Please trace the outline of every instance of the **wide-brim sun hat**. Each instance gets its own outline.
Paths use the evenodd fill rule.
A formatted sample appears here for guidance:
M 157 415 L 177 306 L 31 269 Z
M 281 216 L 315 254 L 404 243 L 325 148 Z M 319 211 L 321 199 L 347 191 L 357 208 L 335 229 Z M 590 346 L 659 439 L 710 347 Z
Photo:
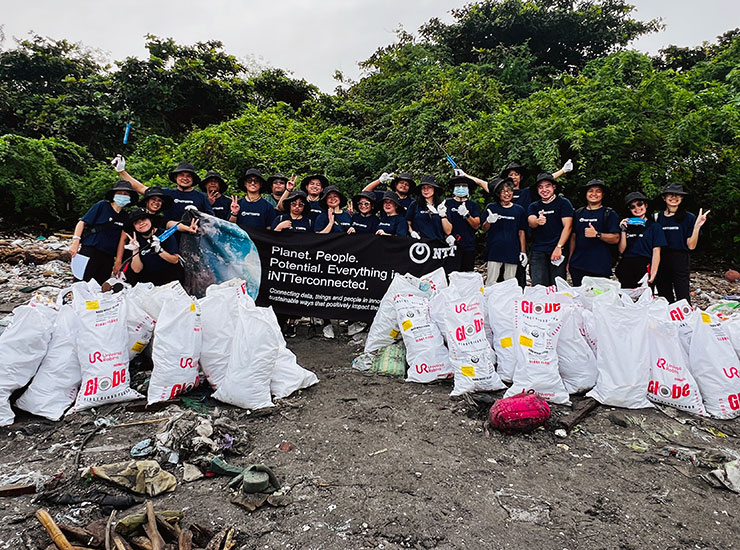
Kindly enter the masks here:
M 216 171 L 212 170 L 208 171 L 202 180 L 199 184 L 200 189 L 204 192 L 206 192 L 206 183 L 210 180 L 214 180 L 218 182 L 219 186 L 219 193 L 223 194 L 227 188 L 227 184 L 222 175 Z
M 475 182 L 468 177 L 464 176 L 454 176 L 449 180 L 448 185 L 451 189 L 458 185 L 467 185 L 469 191 L 474 190 L 475 186 Z
M 396 211 L 397 215 L 403 216 L 406 210 L 404 206 L 400 203 L 400 199 L 396 193 L 391 191 L 388 191 L 384 193 L 381 203 L 385 201 L 385 200 L 389 200 L 393 202 L 396 206 Z
M 259 180 L 260 184 L 260 188 L 259 193 L 263 193 L 267 192 L 266 188 L 267 184 L 266 181 L 262 175 L 261 171 L 255 168 L 249 168 L 244 175 L 239 178 L 237 182 L 237 188 L 245 192 L 246 192 L 245 180 L 250 177 L 255 177 Z
M 396 187 L 397 183 L 403 180 L 409 182 L 409 194 L 413 193 L 416 187 L 416 183 L 410 173 L 399 173 L 391 180 L 390 187 L 393 192 L 397 192 Z
M 290 193 L 288 197 L 283 200 L 284 210 L 289 213 L 291 203 L 301 198 L 304 202 L 304 208 L 302 214 L 308 206 L 308 199 L 306 193 L 300 190 L 295 190 Z
M 329 186 L 329 181 L 327 177 L 323 175 L 319 174 L 313 174 L 307 176 L 303 178 L 300 184 L 300 189 L 307 193 L 307 189 L 306 188 L 309 182 L 313 179 L 317 179 L 321 182 L 322 188 L 323 193 L 323 189 Z
M 367 199 L 371 204 L 371 212 L 375 212 L 378 208 L 377 200 L 375 194 L 370 191 L 363 191 L 356 194 L 352 197 L 352 201 L 353 207 L 356 212 L 359 212 L 359 208 L 358 203 L 361 199 Z
M 152 221 L 154 215 L 149 213 L 145 208 L 136 208 L 131 212 L 129 214 L 129 221 L 132 225 L 137 221 L 144 219 L 148 219 Z
M 176 178 L 177 174 L 185 172 L 191 174 L 194 184 L 200 186 L 201 180 L 197 173 L 193 164 L 186 162 L 180 162 L 176 167 L 176 168 L 169 172 L 169 178 L 173 183 L 177 183 Z
M 689 194 L 684 188 L 682 184 L 676 183 L 669 183 L 663 187 L 661 191 L 661 196 L 668 194 L 673 194 L 680 195 L 684 196 Z
M 509 171 L 513 170 L 520 174 L 523 179 L 527 171 L 526 167 L 522 165 L 517 162 L 512 162 L 507 165 L 501 172 L 500 177 L 504 179 L 509 176 Z
M 647 203 L 650 201 L 642 192 L 636 191 L 635 192 L 631 192 L 626 195 L 624 199 L 624 204 L 627 208 L 632 202 L 637 200 L 641 200 Z
M 608 191 L 607 184 L 603 180 L 597 179 L 591 179 L 586 183 L 581 186 L 581 190 L 586 194 L 590 188 L 595 187 L 600 187 L 604 195 L 606 195 Z
M 272 185 L 274 182 L 279 180 L 284 182 L 286 185 L 289 180 L 290 179 L 288 177 L 282 174 L 278 173 L 275 174 L 267 178 L 267 186 L 270 190 L 271 193 L 272 189 Z
M 340 203 L 339 207 L 344 208 L 347 204 L 347 199 L 345 195 L 339 190 L 339 188 L 333 185 L 328 185 L 323 191 L 323 193 L 320 199 L 320 204 L 323 209 L 326 210 L 328 209 L 327 202 L 328 195 L 331 193 L 335 193 L 339 195 L 340 199 Z
M 161 209 L 162 211 L 166 210 L 171 207 L 174 203 L 174 198 L 164 193 L 161 187 L 155 186 L 151 186 L 153 187 L 148 187 L 142 196 L 141 203 L 142 204 L 146 205 L 146 202 L 151 198 L 155 197 L 159 197 L 162 201 L 162 205 Z
M 433 176 L 429 175 L 425 175 L 420 178 L 419 185 L 415 188 L 416 194 L 420 195 L 421 189 L 424 185 L 428 185 L 434 188 L 436 194 L 438 191 L 442 191 L 442 187 Z
M 138 201 L 139 195 L 133 188 L 132 184 L 125 180 L 118 180 L 113 186 L 113 187 L 106 192 L 105 196 L 105 200 L 111 202 L 117 192 L 127 192 L 131 198 L 130 205 L 136 205 Z
M 535 182 L 534 189 L 537 195 L 541 197 L 539 193 L 538 187 L 540 183 L 546 181 L 551 183 L 555 186 L 557 186 L 557 181 L 551 173 L 543 172 L 538 174 Z
M 498 203 L 500 190 L 505 184 L 510 184 L 513 189 L 514 183 L 512 179 L 508 177 L 503 178 L 499 177 L 494 178 L 488 182 L 489 190 L 489 195 Z

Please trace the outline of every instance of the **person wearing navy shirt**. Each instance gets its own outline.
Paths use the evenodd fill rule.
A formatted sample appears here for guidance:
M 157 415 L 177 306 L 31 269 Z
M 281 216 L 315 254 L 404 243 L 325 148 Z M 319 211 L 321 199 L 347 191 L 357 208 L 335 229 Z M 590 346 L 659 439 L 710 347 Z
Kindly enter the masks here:
M 556 183 L 552 174 L 540 173 L 536 181 L 536 189 L 540 199 L 530 204 L 528 212 L 528 224 L 532 232 L 533 240 L 529 261 L 532 286 L 539 285 L 549 286 L 555 284 L 555 277 L 566 278 L 566 262 L 568 241 L 571 232 L 574 210 L 569 200 L 556 195 Z
M 451 235 L 452 227 L 448 220 L 440 215 L 437 209 L 437 204 L 441 202 L 442 187 L 432 175 L 424 175 L 421 179 L 416 191 L 418 198 L 407 211 L 406 217 L 409 229 L 409 235 L 416 239 L 425 238 L 438 240 L 446 243 L 451 247 L 454 243 L 454 239 Z
M 352 202 L 355 212 L 351 217 L 352 223 L 348 233 L 367 233 L 374 234 L 377 230 L 379 220 L 376 214 L 376 198 L 373 192 L 362 191 L 352 197 Z
M 383 189 L 377 190 L 380 185 L 386 186 L 390 181 L 390 190 L 395 193 L 398 198 L 400 206 L 404 208 L 407 212 L 411 205 L 415 201 L 413 197 L 416 187 L 412 174 L 402 172 L 395 175 L 385 172 L 380 177 L 366 186 L 363 191 L 375 192 L 376 200 L 379 204 L 383 200 L 385 191 Z
M 654 219 L 662 227 L 667 244 L 661 251 L 661 259 L 660 268 L 656 280 L 656 287 L 659 295 L 666 298 L 671 303 L 677 300 L 685 299 L 690 302 L 690 251 L 694 250 L 697 246 L 701 228 L 704 224 L 709 211 L 705 212 L 701 208 L 698 217 L 682 208 L 683 197 L 688 194 L 683 185 L 676 183 L 669 183 L 662 190 L 661 194 L 665 204 L 665 209 L 655 215 Z
M 444 201 L 438 210 L 439 216 L 447 218 L 452 227 L 451 233 L 460 252 L 460 271 L 473 271 L 476 253 L 475 246 L 475 233 L 480 226 L 480 209 L 477 203 L 470 199 L 471 186 L 475 184 L 471 179 L 464 176 L 455 176 L 448 183 L 453 192 L 453 197 Z
M 489 183 L 494 201 L 486 205 L 484 213 L 483 231 L 487 232 L 487 272 L 486 285 L 489 286 L 497 282 L 502 271 L 503 280 L 511 279 L 516 276 L 517 266 L 526 265 L 527 260 L 526 251 L 526 237 L 527 217 L 523 208 L 519 205 L 513 203 L 513 183 L 510 178 L 496 178 Z
M 111 189 L 106 192 L 105 199 L 97 202 L 82 217 L 75 226 L 71 245 L 69 249 L 70 256 L 74 258 L 79 252 L 81 256 L 89 258 L 82 276 L 82 280 L 87 281 L 94 279 L 102 285 L 111 275 L 121 233 L 128 220 L 127 214 L 122 209 L 137 202 L 138 196 L 130 182 L 120 179 Z
M 343 210 L 347 203 L 347 198 L 336 186 L 330 185 L 325 188 L 320 201 L 323 212 L 316 219 L 314 226 L 314 231 L 318 233 L 348 233 L 352 225 L 352 219 L 349 213 Z
M 266 187 L 266 183 L 260 171 L 251 167 L 238 181 L 237 188 L 246 192 L 245 196 L 237 200 L 236 197 L 232 197 L 229 221 L 236 223 L 243 229 L 250 227 L 270 229 L 276 214 L 275 208 L 260 196 Z
M 312 221 L 315 224 L 317 218 L 324 211 L 321 203 L 321 199 L 324 189 L 329 185 L 329 181 L 324 175 L 318 174 L 314 174 L 305 177 L 301 182 L 300 189 L 306 193 L 309 208 L 306 214 Z M 279 201 L 277 209 L 281 211 L 281 205 Z
M 376 235 L 385 236 L 408 236 L 408 227 L 405 216 L 405 209 L 401 204 L 400 200 L 397 194 L 391 191 L 384 192 L 382 204 L 383 213 L 379 221 L 377 228 Z
M 657 275 L 661 260 L 661 248 L 667 244 L 662 227 L 646 216 L 648 201 L 647 197 L 640 192 L 632 192 L 625 196 L 625 204 L 632 217 L 620 220 L 621 235 L 618 248 L 622 256 L 616 268 L 615 273 L 620 283 L 622 288 L 637 288 L 645 274 L 649 274 L 648 279 L 648 284 L 652 285 Z
M 131 269 L 136 275 L 137 282 L 150 282 L 156 285 L 163 285 L 178 279 L 180 274 L 178 250 L 176 239 L 171 237 L 163 241 L 158 240 L 164 230 L 156 228 L 152 222 L 152 218 L 146 209 L 139 208 L 132 212 L 130 217 L 134 230 L 131 236 L 130 245 L 132 249 Z
M 603 205 L 603 201 L 606 190 L 606 185 L 602 180 L 592 179 L 583 186 L 587 205 L 577 210 L 574 216 L 573 229 L 570 239 L 570 256 L 568 268 L 574 286 L 580 286 L 584 276 L 604 277 L 609 278 L 612 274 L 612 252 L 610 247 L 618 244 L 620 236 L 618 216 L 614 210 Z
M 213 215 L 224 220 L 228 220 L 230 213 L 231 198 L 224 196 L 227 187 L 227 183 L 218 171 L 208 171 L 198 186 L 207 196 L 213 212 Z
M 283 205 L 288 211 L 287 213 L 279 214 L 273 222 L 273 230 L 278 231 L 311 232 L 313 229 L 312 223 L 309 217 L 304 214 L 308 206 L 306 194 L 300 190 L 294 190 L 287 198 L 283 199 Z

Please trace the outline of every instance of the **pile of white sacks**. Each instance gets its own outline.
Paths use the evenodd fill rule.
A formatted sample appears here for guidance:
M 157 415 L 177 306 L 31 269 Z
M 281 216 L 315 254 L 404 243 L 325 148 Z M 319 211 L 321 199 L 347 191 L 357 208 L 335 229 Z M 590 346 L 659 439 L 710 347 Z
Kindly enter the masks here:
M 509 385 L 505 396 L 532 390 L 550 402 L 570 405 L 569 395 L 583 392 L 605 405 L 629 408 L 651 407 L 653 402 L 668 405 L 691 413 L 729 419 L 740 415 L 740 315 L 727 317 L 712 311 L 695 310 L 684 300 L 671 304 L 664 299 L 654 297 L 648 287 L 624 291 L 615 280 L 585 277 L 581 287 L 572 287 L 562 280 L 554 287 L 535 286 L 522 290 L 514 279 L 484 287 L 479 273 L 451 273 L 448 285 L 444 271 L 438 270 L 420 278 L 397 274 L 383 299 L 368 335 L 364 353 L 353 362 L 355 368 L 366 370 L 379 350 L 403 338 L 408 366 L 407 381 L 424 383 L 454 377 L 452 395 L 502 389 Z
M 273 406 L 272 397 L 281 398 L 318 382 L 317 377 L 297 364 L 295 355 L 287 348 L 272 308 L 259 308 L 246 293 L 244 281 L 235 280 L 209 287 L 206 297 L 199 299 L 189 296 L 178 282 L 159 287 L 149 284 L 127 285 L 119 292 L 103 292 L 96 282 L 79 282 L 60 292 L 54 304 L 37 298 L 15 309 L 12 323 L 0 336 L 0 426 L 12 424 L 15 418 L 9 402 L 13 392 L 30 384 L 14 404 L 18 408 L 52 420 L 59 420 L 63 415 L 105 404 L 123 402 L 144 397 L 130 387 L 129 362 L 150 343 L 153 366 L 146 397 L 149 404 L 169 400 L 196 387 L 202 372 L 215 390 L 214 399 L 243 408 L 254 409 Z

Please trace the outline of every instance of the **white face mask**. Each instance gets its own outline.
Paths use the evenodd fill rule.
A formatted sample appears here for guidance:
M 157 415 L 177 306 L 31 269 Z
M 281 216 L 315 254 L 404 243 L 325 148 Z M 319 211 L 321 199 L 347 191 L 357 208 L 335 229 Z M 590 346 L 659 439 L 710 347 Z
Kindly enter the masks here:
M 131 201 L 131 197 L 128 195 L 115 195 L 113 198 L 114 201 L 118 206 L 123 207 L 127 206 Z
M 457 197 L 464 197 L 468 196 L 469 193 L 467 185 L 462 185 L 460 186 L 455 186 L 453 192 L 453 194 Z

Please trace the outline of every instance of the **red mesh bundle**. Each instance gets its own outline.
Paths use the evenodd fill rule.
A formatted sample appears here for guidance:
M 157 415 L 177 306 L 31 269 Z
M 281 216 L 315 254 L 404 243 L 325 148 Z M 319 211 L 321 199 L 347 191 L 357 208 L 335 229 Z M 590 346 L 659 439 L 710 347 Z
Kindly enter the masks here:
M 546 401 L 534 393 L 521 393 L 510 397 L 498 400 L 490 409 L 489 416 L 492 426 L 498 430 L 508 434 L 521 433 L 528 433 L 545 423 L 550 416 L 550 408 Z

